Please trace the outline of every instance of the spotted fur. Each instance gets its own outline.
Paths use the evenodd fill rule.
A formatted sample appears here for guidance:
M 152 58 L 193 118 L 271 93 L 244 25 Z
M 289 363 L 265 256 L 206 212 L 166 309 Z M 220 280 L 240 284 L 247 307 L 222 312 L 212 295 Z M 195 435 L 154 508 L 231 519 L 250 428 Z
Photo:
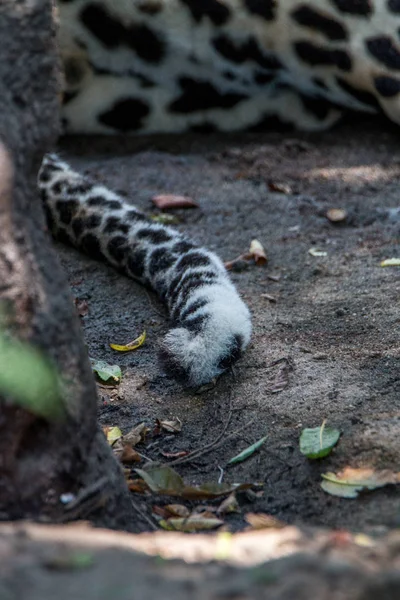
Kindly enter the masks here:
M 308 130 L 321 130 L 334 124 L 346 109 L 375 113 L 382 112 L 395 122 L 400 124 L 400 0 L 167 0 L 59 0 L 59 39 L 65 74 L 65 87 L 63 116 L 66 132 L 106 133 L 171 132 L 210 130 L 232 131 L 246 128 L 254 130 L 267 126 Z
M 59 239 L 80 248 L 92 256 L 106 261 L 129 276 L 152 288 L 167 305 L 172 325 L 162 344 L 161 357 L 167 371 L 188 386 L 197 387 L 208 382 L 223 372 L 238 359 L 249 342 L 251 331 L 249 312 L 228 276 L 222 262 L 215 254 L 197 245 L 176 230 L 161 224 L 156 224 L 117 194 L 77 173 L 55 155 L 46 155 L 38 179 L 49 226 L 53 234 Z

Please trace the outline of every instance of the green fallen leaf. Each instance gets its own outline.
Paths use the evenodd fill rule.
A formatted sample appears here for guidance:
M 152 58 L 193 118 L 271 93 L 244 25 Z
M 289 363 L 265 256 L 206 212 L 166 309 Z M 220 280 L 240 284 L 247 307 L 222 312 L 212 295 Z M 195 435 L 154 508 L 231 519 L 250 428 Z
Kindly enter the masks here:
M 381 261 L 380 265 L 381 267 L 400 266 L 400 258 L 392 258 L 388 259 L 384 259 L 386 260 Z
M 93 371 L 95 372 L 100 379 L 106 382 L 111 379 L 116 382 L 119 382 L 122 376 L 121 368 L 117 365 L 111 365 L 104 361 L 100 360 L 90 359 Z
M 184 487 L 183 479 L 179 475 L 179 474 L 170 467 L 163 466 L 165 467 L 157 467 L 146 470 L 139 469 L 135 469 L 135 471 L 146 483 L 152 492 L 163 494 L 180 495 Z
M 268 436 L 265 436 L 250 446 L 248 447 L 237 455 L 229 460 L 227 464 L 233 464 L 241 462 L 245 460 L 249 457 L 263 445 L 266 440 Z
M 302 431 L 300 438 L 300 452 L 308 458 L 311 459 L 318 459 L 327 456 L 338 441 L 340 437 L 340 431 L 334 428 L 325 427 L 325 420 L 320 427 L 312 428 L 307 428 Z
M 0 332 L 0 391 L 3 395 L 10 396 L 7 400 L 30 411 L 35 414 L 50 420 L 56 420 L 62 418 L 65 414 L 65 408 L 62 396 L 61 382 L 56 369 L 42 352 L 28 343 L 13 339 Z

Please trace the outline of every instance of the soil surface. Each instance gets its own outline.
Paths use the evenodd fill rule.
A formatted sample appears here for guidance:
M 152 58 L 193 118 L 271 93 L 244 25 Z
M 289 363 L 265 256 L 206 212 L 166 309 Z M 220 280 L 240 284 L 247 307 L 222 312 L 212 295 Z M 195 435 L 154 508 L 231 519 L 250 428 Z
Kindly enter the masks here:
M 128 581 L 112 589 L 113 598 L 130 598 L 132 580 L 141 581 L 143 599 L 162 592 L 163 597 L 265 597 L 264 585 L 271 584 L 268 598 L 398 598 L 400 582 L 395 572 L 380 573 L 384 567 L 398 569 L 400 544 L 393 531 L 400 526 L 399 494 L 395 486 L 388 486 L 348 499 L 332 496 L 320 489 L 321 474 L 348 466 L 397 471 L 400 463 L 399 267 L 380 267 L 381 260 L 399 256 L 400 207 L 399 202 L 400 158 L 397 129 L 379 122 L 348 124 L 321 135 L 246 134 L 233 136 L 197 136 L 126 139 L 69 138 L 60 144 L 60 153 L 76 167 L 124 195 L 148 214 L 160 214 L 150 201 L 154 195 L 167 193 L 192 196 L 200 208 L 172 211 L 180 219 L 176 227 L 229 261 L 246 252 L 252 239 L 259 239 L 268 254 L 267 266 L 249 265 L 231 275 L 252 312 L 254 329 L 251 345 L 233 371 L 223 376 L 213 388 L 198 394 L 186 391 L 161 371 L 157 358 L 159 341 L 169 328 L 165 310 L 154 295 L 132 281 L 70 248 L 56 245 L 75 297 L 88 303 L 88 312 L 81 320 L 90 357 L 121 365 L 123 377 L 119 387 L 99 386 L 100 423 L 120 427 L 124 433 L 143 420 L 151 431 L 145 443 L 136 447 L 146 461 L 169 462 L 163 454 L 205 449 L 222 435 L 221 443 L 209 452 L 174 467 L 189 485 L 222 481 L 226 482 L 261 482 L 263 493 L 238 493 L 240 512 L 225 516 L 225 529 L 231 532 L 243 531 L 248 513 L 267 513 L 290 525 L 286 529 L 250 534 L 245 563 L 254 564 L 286 554 L 275 550 L 290 534 L 302 536 L 286 553 L 305 552 L 276 562 L 261 580 L 227 566 L 195 566 L 190 573 L 177 562 L 172 569 L 139 557 L 134 562 L 118 553 L 102 555 L 87 583 L 82 582 L 83 598 L 97 597 L 87 591 L 99 587 L 106 562 L 115 582 Z M 196 560 L 196 540 L 207 539 L 214 545 L 207 558 L 221 558 L 219 537 L 159 533 L 144 546 L 133 536 L 129 548 L 163 556 Z M 341 431 L 341 439 L 330 456 L 311 462 L 299 452 L 299 437 L 303 428 L 320 426 L 324 420 Z M 133 494 L 141 530 L 159 528 L 152 509 L 178 500 L 167 497 Z M 328 533 L 327 544 L 339 549 L 333 567 L 324 545 L 312 545 L 314 533 L 307 533 L 309 526 L 339 529 L 339 534 Z M 35 579 L 32 565 L 29 598 L 49 597 L 61 579 Z M 109 348 L 109 342 L 125 344 L 147 330 L 147 342 L 136 352 L 119 354 Z M 183 424 L 181 433 L 153 435 L 156 419 L 171 419 L 177 416 Z M 227 468 L 228 459 L 266 435 L 266 443 L 246 461 Z M 329 209 L 345 209 L 346 219 L 336 224 L 325 216 Z M 249 548 L 267 548 L 272 552 L 253 557 Z M 35 563 L 30 544 L 40 543 L 29 538 L 24 549 Z M 268 546 L 273 531 L 281 542 Z M 8 554 L 15 530 L 5 543 Z M 202 503 L 182 501 L 190 509 Z M 214 507 L 221 500 L 203 502 Z M 340 552 L 350 541 L 352 550 Z
M 159 213 L 151 203 L 153 195 L 167 193 L 189 195 L 199 203 L 199 209 L 173 211 L 180 221 L 178 228 L 229 261 L 246 251 L 254 237 L 262 243 L 268 256 L 267 266 L 251 266 L 231 276 L 253 314 L 254 333 L 249 349 L 233 371 L 222 377 L 214 388 L 201 394 L 188 393 L 162 372 L 157 359 L 158 343 L 168 329 L 167 315 L 155 295 L 129 279 L 65 246 L 58 247 L 74 296 L 88 301 L 89 313 L 81 319 L 90 357 L 121 365 L 124 379 L 117 390 L 100 389 L 100 420 L 103 425 L 118 425 L 124 433 L 144 420 L 152 432 L 156 420 L 177 417 L 183 422 L 182 433 L 151 438 L 137 450 L 153 461 L 169 462 L 160 452 L 190 451 L 207 446 L 220 435 L 230 415 L 225 442 L 216 450 L 175 468 L 189 485 L 219 481 L 222 471 L 225 482 L 263 482 L 265 491 L 261 497 L 239 497 L 242 514 L 227 518 L 230 530 L 242 529 L 246 512 L 266 512 L 290 524 L 320 525 L 366 531 L 390 528 L 400 525 L 398 490 L 392 485 L 351 500 L 330 496 L 320 488 L 321 473 L 338 470 L 346 466 L 397 470 L 400 463 L 399 427 L 400 421 L 399 267 L 381 268 L 380 261 L 399 255 L 400 206 L 399 201 L 400 156 L 397 131 L 383 130 L 380 124 L 362 124 L 312 136 L 274 134 L 134 139 L 69 138 L 61 147 L 61 152 L 74 166 L 128 197 L 147 214 Z M 340 442 L 328 458 L 311 462 L 299 452 L 299 435 L 304 427 L 317 427 L 325 420 L 342 431 Z M 229 459 L 267 434 L 267 441 L 257 453 L 242 463 L 226 468 Z M 146 329 L 146 344 L 135 352 L 123 354 L 109 349 L 109 343 L 127 343 Z M 334 207 L 347 210 L 346 221 L 334 224 L 325 215 Z M 150 518 L 154 498 L 134 496 Z M 270 191 L 271 184 L 286 184 L 288 193 Z M 310 255 L 310 248 L 327 254 L 323 256 Z

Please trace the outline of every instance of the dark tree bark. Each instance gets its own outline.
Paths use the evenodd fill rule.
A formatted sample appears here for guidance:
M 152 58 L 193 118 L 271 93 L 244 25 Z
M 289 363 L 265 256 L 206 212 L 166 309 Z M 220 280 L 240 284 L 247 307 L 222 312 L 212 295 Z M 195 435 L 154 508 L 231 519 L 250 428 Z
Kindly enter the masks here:
M 64 400 L 67 418 L 59 423 L 51 423 L 7 402 L 4 398 L 0 400 L 0 519 L 14 519 L 24 517 L 58 520 L 66 517 L 59 495 L 66 492 L 78 493 L 92 491 L 70 516 L 88 518 L 99 525 L 135 530 L 139 528 L 119 465 L 115 461 L 96 422 L 97 399 L 93 377 L 65 279 L 52 249 L 36 187 L 36 176 L 43 155 L 55 142 L 58 131 L 59 73 L 50 0 L 0 0 L 0 304 L 12 307 L 11 316 L 13 331 L 19 338 L 37 346 L 51 358 L 66 381 Z

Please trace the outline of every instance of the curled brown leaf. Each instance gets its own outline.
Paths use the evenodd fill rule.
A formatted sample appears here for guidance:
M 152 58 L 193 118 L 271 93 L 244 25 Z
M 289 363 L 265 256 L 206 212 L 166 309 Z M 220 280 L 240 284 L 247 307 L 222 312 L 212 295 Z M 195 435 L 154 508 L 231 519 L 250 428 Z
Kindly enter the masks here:
M 152 200 L 153 204 L 158 208 L 162 210 L 170 209 L 183 208 L 195 208 L 199 205 L 190 197 L 182 195 L 168 194 L 161 194 L 153 197 Z

